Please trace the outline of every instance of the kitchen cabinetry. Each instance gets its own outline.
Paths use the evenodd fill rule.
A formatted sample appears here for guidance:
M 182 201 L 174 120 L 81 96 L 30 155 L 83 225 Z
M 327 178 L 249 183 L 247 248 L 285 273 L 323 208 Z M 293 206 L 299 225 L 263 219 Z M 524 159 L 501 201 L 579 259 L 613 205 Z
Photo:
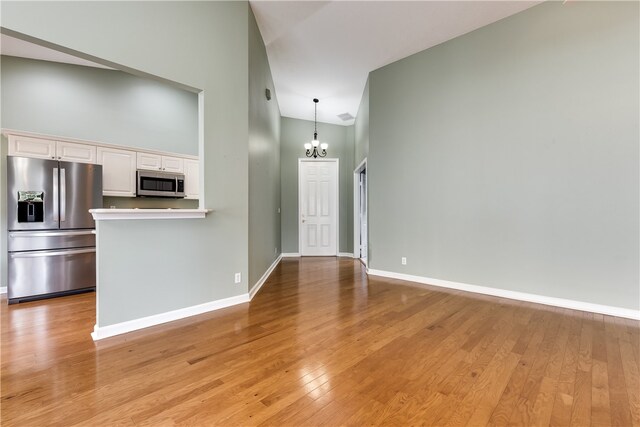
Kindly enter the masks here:
M 137 169 L 156 170 L 177 173 L 184 173 L 184 159 L 176 157 L 147 153 L 138 152 L 137 157 Z
M 103 166 L 103 196 L 135 197 L 136 193 L 136 152 L 133 151 L 102 147 L 97 147 L 97 163 Z
M 58 160 L 96 164 L 97 147 L 90 145 L 59 141 L 58 141 L 56 143 L 56 155 Z
M 19 131 L 4 131 L 8 139 L 8 155 L 13 156 L 48 159 L 96 164 L 103 165 L 103 196 L 136 197 L 136 170 L 141 169 L 185 174 L 185 199 L 199 199 L 199 161 L 191 156 L 170 155 L 173 153 L 148 152 L 132 149 L 120 148 L 105 144 L 88 141 L 81 141 Z
M 199 161 L 195 160 L 185 159 L 184 162 L 185 186 L 185 199 L 199 199 Z
M 167 172 L 180 173 L 184 173 L 184 159 L 175 157 L 166 156 L 162 156 L 162 170 Z
M 8 155 L 14 156 L 49 159 L 56 159 L 56 142 L 57 141 L 32 137 L 15 135 L 9 135 L 8 140 L 9 144 L 8 149 Z
M 162 156 L 160 155 L 148 153 L 138 152 L 137 155 L 137 169 L 154 170 L 162 170 Z
M 88 163 L 96 164 L 96 147 L 91 145 L 51 140 L 47 139 L 15 135 L 9 135 L 9 143 L 8 154 L 12 156 L 49 159 L 55 159 L 65 161 Z

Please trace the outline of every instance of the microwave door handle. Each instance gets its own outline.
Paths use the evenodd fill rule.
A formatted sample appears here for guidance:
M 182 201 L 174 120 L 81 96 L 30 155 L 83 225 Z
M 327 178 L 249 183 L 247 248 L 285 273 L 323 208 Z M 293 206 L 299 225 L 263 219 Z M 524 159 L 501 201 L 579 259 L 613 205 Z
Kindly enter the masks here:
M 60 170 L 60 221 L 62 222 L 66 221 L 66 171 L 63 167 Z
M 53 192 L 52 196 L 53 206 L 52 212 L 53 212 L 53 221 L 59 221 L 59 197 L 58 180 L 59 182 L 58 175 L 58 168 L 53 168 L 53 176 L 52 174 L 53 182 Z

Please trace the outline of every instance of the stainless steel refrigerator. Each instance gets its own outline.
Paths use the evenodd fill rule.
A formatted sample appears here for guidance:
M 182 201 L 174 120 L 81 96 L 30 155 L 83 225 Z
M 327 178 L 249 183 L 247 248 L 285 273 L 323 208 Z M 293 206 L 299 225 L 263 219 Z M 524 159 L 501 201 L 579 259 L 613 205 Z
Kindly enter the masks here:
M 102 207 L 102 165 L 8 156 L 7 166 L 8 282 L 8 301 L 12 303 L 61 295 L 95 289 L 96 279 L 95 254 L 95 224 L 89 209 Z

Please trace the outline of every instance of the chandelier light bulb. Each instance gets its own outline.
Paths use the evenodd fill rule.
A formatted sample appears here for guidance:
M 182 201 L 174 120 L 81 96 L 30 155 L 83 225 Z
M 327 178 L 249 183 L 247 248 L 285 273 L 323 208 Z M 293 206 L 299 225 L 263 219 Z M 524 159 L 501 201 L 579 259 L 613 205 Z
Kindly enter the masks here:
M 307 150 L 311 150 L 312 146 L 312 144 L 310 143 L 306 143 L 305 142 L 304 147 Z
M 320 147 L 322 150 L 326 150 L 328 148 L 328 144 L 327 143 L 324 143 L 320 144 Z
M 314 139 L 311 144 L 312 144 L 313 147 L 317 147 L 319 145 L 319 141 L 316 139 Z

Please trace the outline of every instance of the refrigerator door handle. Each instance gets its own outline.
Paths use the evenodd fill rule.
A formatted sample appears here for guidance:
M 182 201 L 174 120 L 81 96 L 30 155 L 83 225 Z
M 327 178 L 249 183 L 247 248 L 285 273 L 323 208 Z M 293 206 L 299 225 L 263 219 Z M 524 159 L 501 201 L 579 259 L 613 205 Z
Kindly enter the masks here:
M 58 182 L 58 168 L 53 168 L 53 193 L 52 197 L 53 201 L 53 221 L 59 221 L 59 205 Z
M 20 258 L 33 258 L 44 257 L 61 256 L 81 254 L 88 253 L 95 253 L 97 249 L 93 248 L 87 248 L 85 249 L 59 250 L 42 251 L 24 252 L 19 252 L 9 253 L 9 257 L 13 259 Z
M 62 222 L 66 221 L 66 172 L 65 168 L 60 168 L 60 221 Z

